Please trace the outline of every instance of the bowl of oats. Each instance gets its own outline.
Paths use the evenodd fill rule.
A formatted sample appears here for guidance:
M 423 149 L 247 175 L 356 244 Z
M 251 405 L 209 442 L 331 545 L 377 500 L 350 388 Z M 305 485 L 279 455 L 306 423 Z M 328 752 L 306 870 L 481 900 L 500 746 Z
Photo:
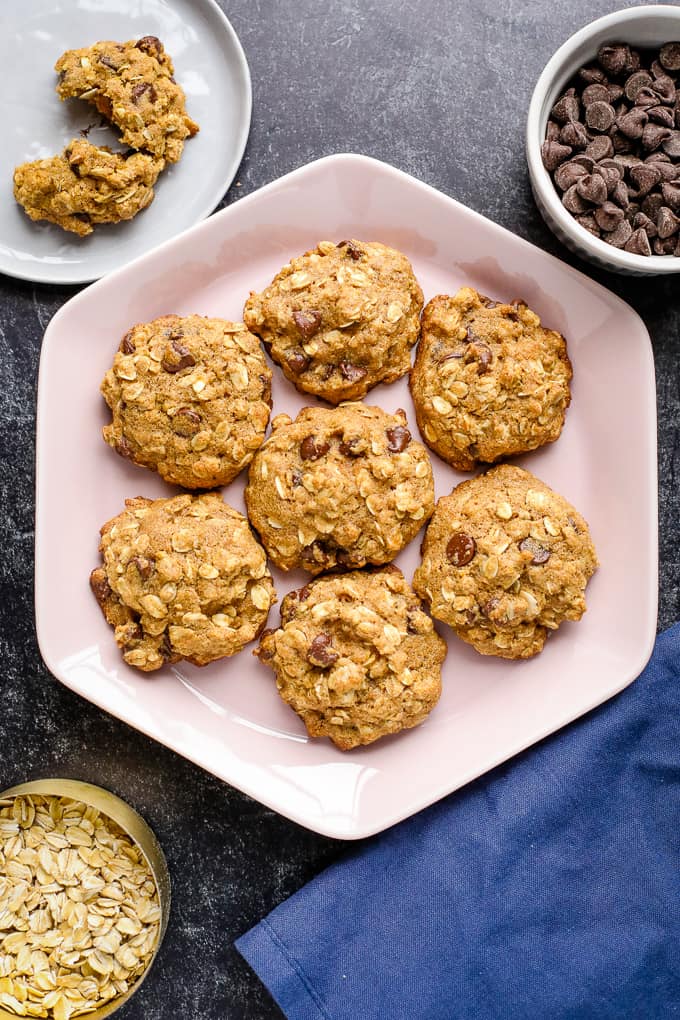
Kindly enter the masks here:
M 102 788 L 73 780 L 42 780 L 16 786 L 0 794 L 0 1020 L 24 1017 L 64 1020 L 85 1015 L 92 1019 L 109 1017 L 137 990 L 153 963 L 166 929 L 170 906 L 170 880 L 163 852 L 147 823 L 124 801 Z

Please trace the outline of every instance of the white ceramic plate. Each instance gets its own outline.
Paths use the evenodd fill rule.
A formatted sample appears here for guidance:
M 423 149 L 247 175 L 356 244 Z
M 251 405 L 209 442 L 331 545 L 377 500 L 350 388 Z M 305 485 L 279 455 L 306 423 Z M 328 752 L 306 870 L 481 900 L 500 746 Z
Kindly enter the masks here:
M 3 143 L 0 149 L 0 272 L 38 282 L 75 284 L 94 280 L 123 265 L 207 216 L 222 199 L 241 161 L 250 126 L 251 88 L 247 62 L 236 34 L 214 0 L 5 0 L 2 6 L 2 31 L 0 35 L 0 119 L 3 126 Z M 125 40 L 153 34 L 161 39 L 175 62 L 177 79 L 186 92 L 188 110 L 202 130 L 186 143 L 182 159 L 165 170 L 157 183 L 154 203 L 129 223 L 100 226 L 85 240 L 49 224 L 32 222 L 13 199 L 13 168 L 20 163 L 57 154 L 80 130 L 96 124 L 87 137 L 92 143 L 120 148 L 111 129 L 99 127 L 100 117 L 91 105 L 75 100 L 61 102 L 55 92 L 54 64 L 62 52 L 104 39 Z
M 253 194 L 75 297 L 52 319 L 44 338 L 39 385 L 36 550 L 36 607 L 39 644 L 48 667 L 65 685 L 283 814 L 319 832 L 351 839 L 375 833 L 445 795 L 617 693 L 637 676 L 649 657 L 655 635 L 657 590 L 656 423 L 653 363 L 649 337 L 639 317 L 621 300 L 576 271 L 413 178 L 369 158 L 344 154 L 314 162 Z M 310 741 L 299 718 L 278 698 L 271 672 L 250 655 L 250 650 L 202 669 L 183 665 L 145 676 L 124 664 L 87 582 L 98 561 L 98 527 L 121 510 L 125 496 L 165 496 L 171 491 L 157 476 L 115 455 L 99 435 L 108 414 L 97 388 L 128 326 L 170 312 L 239 318 L 249 289 L 263 287 L 287 259 L 322 240 L 348 238 L 379 239 L 407 253 L 427 298 L 468 283 L 494 298 L 524 297 L 548 325 L 565 334 L 574 366 L 573 400 L 560 441 L 520 461 L 573 502 L 590 523 L 602 566 L 587 589 L 589 609 L 581 623 L 563 625 L 536 659 L 515 663 L 483 657 L 440 627 L 449 644 L 440 703 L 422 726 L 344 755 L 327 740 Z M 372 390 L 367 400 L 391 411 L 404 406 L 415 432 L 414 414 L 406 380 Z M 307 402 L 274 368 L 274 410 L 293 414 Z M 463 478 L 433 455 L 438 497 Z M 418 538 L 396 560 L 410 580 L 419 557 Z M 279 596 L 303 583 L 303 575 L 274 574 Z M 226 500 L 242 510 L 243 476 L 224 491 Z

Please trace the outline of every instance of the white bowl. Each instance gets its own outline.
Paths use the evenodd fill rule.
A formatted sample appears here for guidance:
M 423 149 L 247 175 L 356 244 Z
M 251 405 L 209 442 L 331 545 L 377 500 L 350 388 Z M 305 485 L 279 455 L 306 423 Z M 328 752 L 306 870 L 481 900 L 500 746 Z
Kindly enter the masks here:
M 636 48 L 655 48 L 668 41 L 680 40 L 680 7 L 667 5 L 652 5 L 631 8 L 613 13 L 590 23 L 570 37 L 550 59 L 539 78 L 533 93 L 528 113 L 526 147 L 530 178 L 535 201 L 548 226 L 563 243 L 578 255 L 607 270 L 638 276 L 680 273 L 680 257 L 634 254 L 615 248 L 591 234 L 577 222 L 563 206 L 557 190 L 542 161 L 541 148 L 550 111 L 561 92 L 578 69 L 595 58 L 600 46 L 605 43 L 624 42 Z

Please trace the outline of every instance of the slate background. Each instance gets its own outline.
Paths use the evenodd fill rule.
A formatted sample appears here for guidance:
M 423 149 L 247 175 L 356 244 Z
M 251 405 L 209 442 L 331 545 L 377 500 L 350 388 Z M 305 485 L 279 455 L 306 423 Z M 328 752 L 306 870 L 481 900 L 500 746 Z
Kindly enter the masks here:
M 678 468 L 680 277 L 644 281 L 598 273 L 569 255 L 550 234 L 533 204 L 525 168 L 523 131 L 532 85 L 551 54 L 577 27 L 619 6 L 602 0 L 575 0 L 564 6 L 537 0 L 474 0 L 458 4 L 445 0 L 219 0 L 247 50 L 254 86 L 253 127 L 243 163 L 224 205 L 310 160 L 337 151 L 361 151 L 396 165 L 589 273 L 629 301 L 643 317 L 652 337 L 656 362 L 659 416 L 660 541 L 660 629 L 680 619 L 680 586 Z M 50 317 L 76 289 L 34 285 L 0 277 L 0 551 L 0 652 L 4 674 L 0 684 L 0 788 L 30 778 L 59 774 L 102 783 L 120 794 L 145 814 L 165 848 L 174 882 L 174 907 L 171 925 L 152 976 L 119 1017 L 124 1020 L 271 1020 L 282 1015 L 233 948 L 233 940 L 345 850 L 342 844 L 309 833 L 255 803 L 72 694 L 48 675 L 36 647 L 33 614 L 34 432 L 36 379 L 41 337 Z M 623 557 L 638 555 L 633 548 L 620 550 Z

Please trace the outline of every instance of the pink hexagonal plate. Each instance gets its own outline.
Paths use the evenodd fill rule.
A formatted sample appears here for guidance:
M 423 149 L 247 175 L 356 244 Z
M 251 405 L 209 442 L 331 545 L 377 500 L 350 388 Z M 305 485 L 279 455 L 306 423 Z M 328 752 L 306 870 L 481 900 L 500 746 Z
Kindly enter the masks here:
M 50 670 L 71 689 L 281 813 L 320 833 L 352 839 L 375 833 L 442 797 L 619 692 L 638 675 L 650 655 L 655 631 L 657 595 L 656 421 L 653 362 L 649 338 L 642 321 L 625 303 L 583 275 L 451 199 L 391 167 L 360 155 L 338 155 L 319 160 L 265 187 L 83 291 L 55 316 L 45 333 L 39 383 L 36 549 L 36 611 L 40 648 Z M 380 240 L 406 252 L 428 298 L 467 283 L 496 298 L 524 297 L 548 325 L 565 334 L 574 366 L 573 400 L 560 441 L 520 461 L 572 501 L 589 520 L 602 565 L 587 590 L 589 610 L 581 623 L 564 625 L 537 658 L 520 664 L 481 657 L 441 627 L 449 642 L 442 699 L 427 721 L 418 728 L 350 753 L 340 753 L 327 740 L 309 741 L 300 720 L 278 699 L 271 673 L 246 651 L 203 669 L 183 665 L 145 676 L 124 665 L 88 586 L 89 572 L 98 561 L 98 529 L 131 495 L 160 496 L 171 491 L 159 478 L 117 457 L 100 438 L 106 410 L 97 388 L 121 337 L 130 325 L 170 312 L 240 318 L 248 290 L 263 287 L 285 261 L 321 240 L 351 237 Z M 391 411 L 402 405 L 416 429 L 406 380 L 373 391 L 367 400 Z M 294 414 L 305 402 L 275 368 L 274 409 Z M 437 494 L 447 493 L 462 477 L 433 456 Z M 397 560 L 410 579 L 418 559 L 418 539 Z M 225 491 L 226 500 L 242 510 L 243 476 Z M 301 577 L 276 575 L 279 598 Z

